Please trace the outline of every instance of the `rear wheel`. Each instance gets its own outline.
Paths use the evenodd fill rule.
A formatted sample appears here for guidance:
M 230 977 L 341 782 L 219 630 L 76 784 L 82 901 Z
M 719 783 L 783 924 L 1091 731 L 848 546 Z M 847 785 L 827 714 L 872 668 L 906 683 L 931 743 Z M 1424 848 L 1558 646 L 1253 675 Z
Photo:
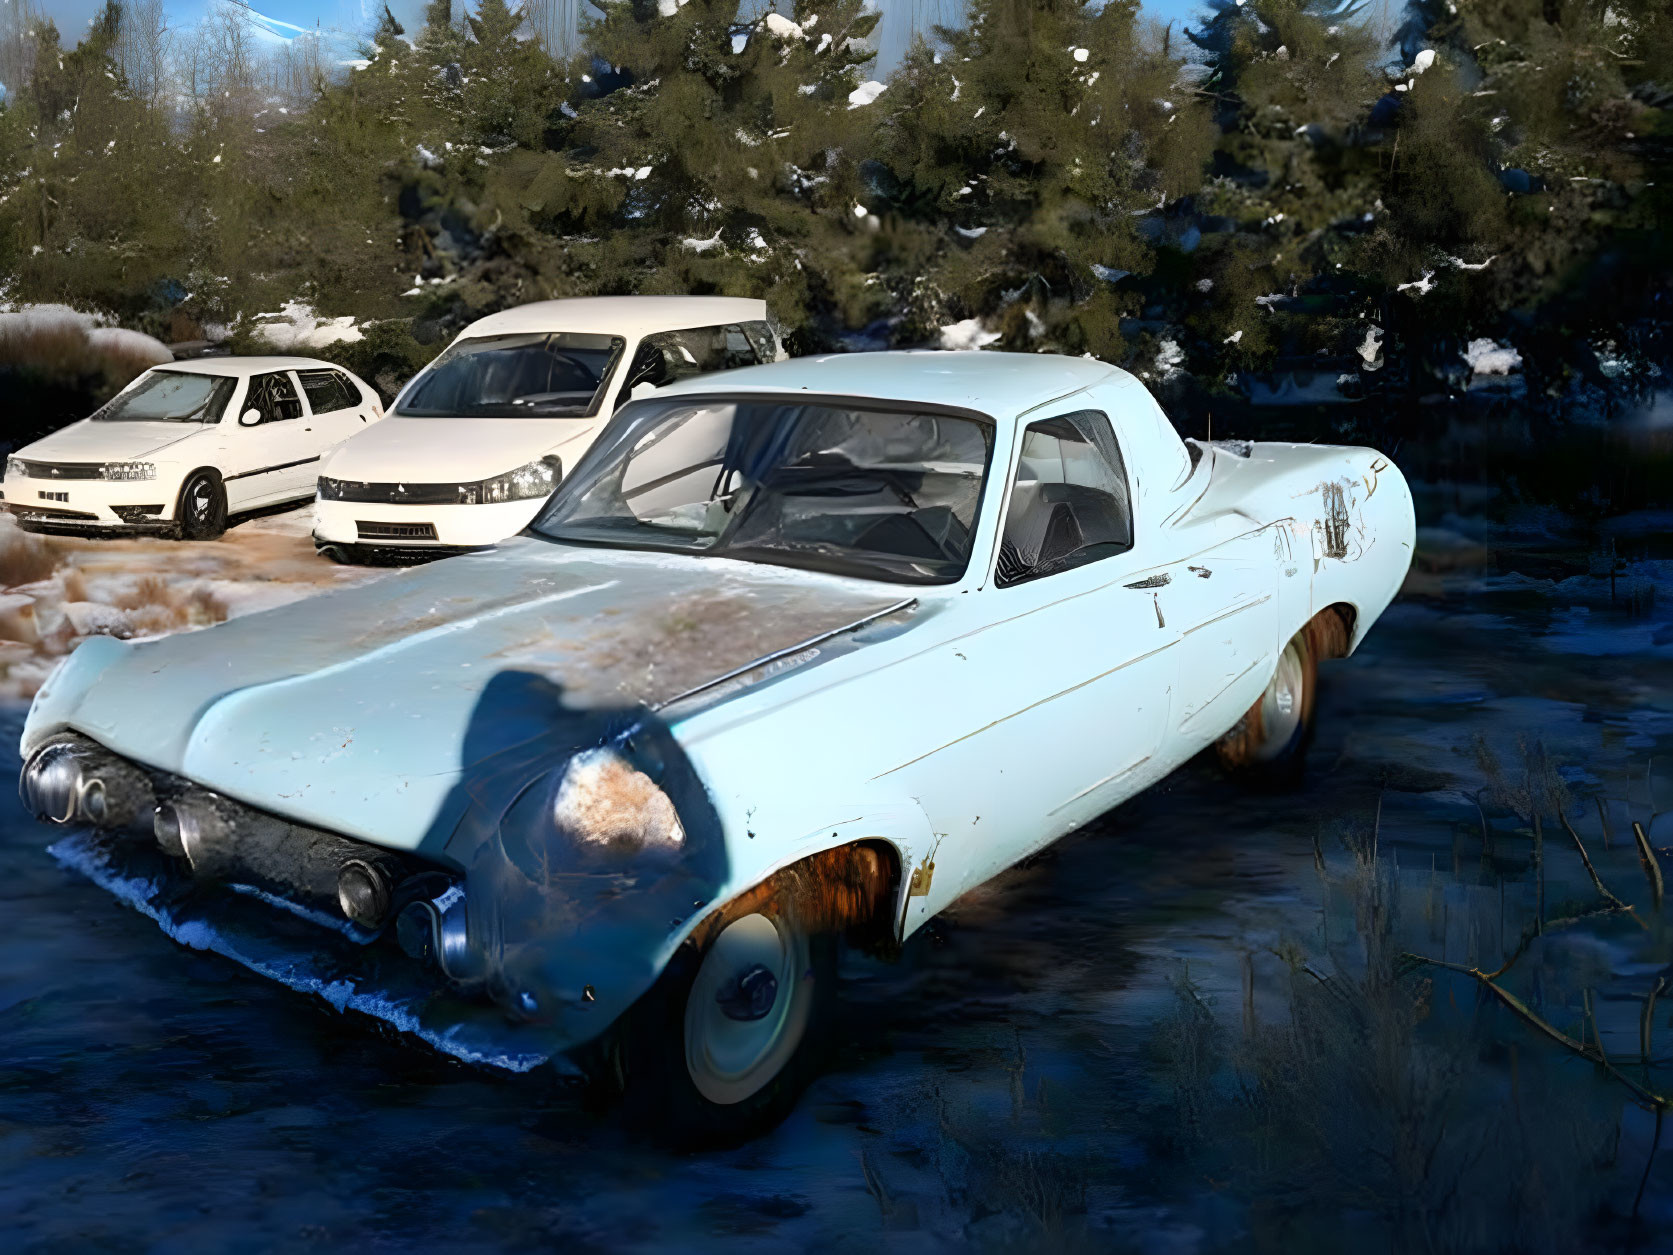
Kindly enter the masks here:
M 1254 785 L 1281 786 L 1292 784 L 1300 777 L 1311 732 L 1317 680 L 1317 658 L 1306 630 L 1292 638 L 1280 655 L 1271 681 L 1258 699 L 1233 728 L 1216 745 L 1221 764 Z
M 657 985 L 628 1018 L 618 1044 L 618 1058 L 629 1108 L 639 1124 L 677 1145 L 734 1144 L 771 1128 L 786 1115 L 817 1067 L 835 991 L 837 942 L 834 934 L 808 931 L 792 913 L 770 903 L 726 921 L 702 946 L 689 945 L 677 955 Z
M 222 535 L 226 528 L 228 509 L 224 486 L 219 475 L 212 470 L 205 469 L 192 472 L 183 484 L 178 506 L 176 531 L 179 538 L 187 540 L 213 540 Z

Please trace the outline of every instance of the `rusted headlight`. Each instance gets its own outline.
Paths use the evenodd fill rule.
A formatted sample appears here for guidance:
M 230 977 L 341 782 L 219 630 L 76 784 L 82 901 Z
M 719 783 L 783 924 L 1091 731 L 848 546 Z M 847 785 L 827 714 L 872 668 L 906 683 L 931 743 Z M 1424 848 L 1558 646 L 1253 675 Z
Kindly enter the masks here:
M 645 850 L 677 851 L 684 845 L 685 833 L 672 801 L 652 779 L 631 765 L 612 749 L 596 748 L 572 758 L 558 786 L 553 801 L 552 816 L 556 827 L 578 846 L 631 857 Z

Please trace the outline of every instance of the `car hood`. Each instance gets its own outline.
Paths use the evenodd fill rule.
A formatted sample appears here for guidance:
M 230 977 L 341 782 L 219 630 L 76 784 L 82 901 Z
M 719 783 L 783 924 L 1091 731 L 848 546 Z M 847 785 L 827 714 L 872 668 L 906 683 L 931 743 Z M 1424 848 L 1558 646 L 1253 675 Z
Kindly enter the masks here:
M 908 593 L 828 576 L 730 560 L 573 548 L 524 537 L 492 552 L 457 558 L 194 632 L 143 642 L 89 639 L 38 696 L 25 731 L 25 749 L 56 730 L 73 727 L 125 756 L 291 819 L 379 843 L 438 855 L 468 804 L 470 781 L 493 771 L 482 764 L 511 747 L 548 735 L 554 721 L 573 720 L 583 740 L 629 724 L 644 711 L 763 659 L 911 602 Z
M 376 483 L 469 483 L 510 471 L 550 453 L 557 453 L 569 468 L 603 424 L 604 419 L 474 418 L 405 418 L 392 415 L 351 437 L 331 455 L 321 473 L 330 477 Z
M 154 455 L 171 445 L 213 429 L 213 425 L 161 422 L 96 422 L 84 419 L 27 446 L 13 455 L 31 460 L 81 462 L 126 460 Z

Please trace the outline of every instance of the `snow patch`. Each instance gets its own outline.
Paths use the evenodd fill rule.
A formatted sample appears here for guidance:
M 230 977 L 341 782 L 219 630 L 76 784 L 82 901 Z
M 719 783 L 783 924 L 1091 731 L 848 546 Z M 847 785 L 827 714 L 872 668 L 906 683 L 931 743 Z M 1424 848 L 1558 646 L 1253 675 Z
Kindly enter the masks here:
M 1513 347 L 1500 346 L 1491 338 L 1478 338 L 1470 342 L 1461 355 L 1470 365 L 1475 375 L 1509 375 L 1522 367 L 1522 357 Z
M 979 319 L 974 317 L 941 327 L 939 331 L 939 344 L 942 349 L 966 351 L 979 349 L 1000 339 L 1000 333 L 988 330 Z
M 320 318 L 309 303 L 291 300 L 277 312 L 256 315 L 253 334 L 275 348 L 289 350 L 320 347 L 343 342 L 357 342 L 364 338 L 364 333 L 358 328 L 354 317 Z
M 1164 337 L 1159 341 L 1155 367 L 1162 381 L 1170 380 L 1181 373 L 1185 359 L 1185 354 L 1181 346 L 1171 337 Z
M 770 34 L 781 40 L 800 39 L 804 38 L 804 30 L 801 26 L 776 12 L 769 12 L 762 21 Z
M 1424 296 L 1436 286 L 1433 280 L 1434 271 L 1425 271 L 1419 279 L 1410 282 L 1397 285 L 1396 292 L 1412 291 L 1414 296 Z
M 848 100 L 848 108 L 853 109 L 872 104 L 886 89 L 886 84 L 873 80 L 862 84 L 849 93 Z
M 1358 347 L 1357 351 L 1367 369 L 1375 369 L 1379 366 L 1384 332 L 1379 326 L 1370 325 L 1362 342 Z

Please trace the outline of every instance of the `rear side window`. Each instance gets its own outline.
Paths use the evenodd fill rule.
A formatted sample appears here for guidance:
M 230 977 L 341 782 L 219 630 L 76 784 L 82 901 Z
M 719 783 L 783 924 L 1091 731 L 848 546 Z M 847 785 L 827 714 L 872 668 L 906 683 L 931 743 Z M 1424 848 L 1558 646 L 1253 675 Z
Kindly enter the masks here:
M 300 419 L 302 415 L 302 404 L 287 374 L 275 372 L 251 377 L 244 409 L 256 408 L 261 414 L 263 423 Z
M 299 372 L 298 376 L 312 412 L 317 415 L 353 408 L 361 403 L 358 389 L 339 371 L 321 370 Z
M 770 332 L 763 323 L 745 323 L 654 333 L 641 341 L 623 390 L 624 397 L 639 384 L 662 386 L 693 375 L 751 365 L 774 360 Z
M 1132 509 L 1127 474 L 1108 417 L 1099 411 L 1081 411 L 1032 423 L 1025 430 L 999 552 L 995 584 L 1002 587 L 1066 570 L 1126 551 L 1132 547 Z

